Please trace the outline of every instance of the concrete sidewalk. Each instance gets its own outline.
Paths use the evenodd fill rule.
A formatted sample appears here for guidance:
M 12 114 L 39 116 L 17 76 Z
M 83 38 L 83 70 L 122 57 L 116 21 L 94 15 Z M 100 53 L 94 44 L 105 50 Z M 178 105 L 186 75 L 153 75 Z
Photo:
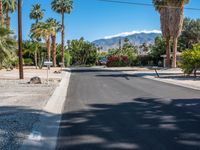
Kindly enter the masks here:
M 180 68 L 171 68 L 167 69 L 163 68 L 159 68 L 157 71 L 160 76 L 160 78 L 157 77 L 155 70 L 152 69 L 152 67 L 113 67 L 109 68 L 105 67 L 92 67 L 92 69 L 103 69 L 115 71 L 122 71 L 122 72 L 127 74 L 134 75 L 145 78 L 158 81 L 176 85 L 180 86 L 197 90 L 200 90 L 200 76 L 196 77 L 198 78 L 191 77 L 187 77 L 185 76 Z
M 59 126 L 62 114 L 64 104 L 66 99 L 68 86 L 69 84 L 70 76 L 71 72 L 64 72 L 64 75 L 59 85 L 43 109 L 42 113 L 40 115 L 39 122 L 35 124 L 31 133 L 20 148 L 20 150 L 54 150 L 56 147 L 57 137 L 59 129 Z
M 158 81 L 163 82 L 180 86 L 197 90 L 200 90 L 200 77 L 195 78 L 191 76 L 191 77 L 184 76 L 183 71 L 182 73 L 181 69 L 177 68 L 178 69 L 165 69 L 157 70 L 158 73 L 160 77 L 158 78 L 155 71 L 154 70 L 132 71 L 123 71 L 124 73 L 129 74 L 135 75 L 141 77 Z

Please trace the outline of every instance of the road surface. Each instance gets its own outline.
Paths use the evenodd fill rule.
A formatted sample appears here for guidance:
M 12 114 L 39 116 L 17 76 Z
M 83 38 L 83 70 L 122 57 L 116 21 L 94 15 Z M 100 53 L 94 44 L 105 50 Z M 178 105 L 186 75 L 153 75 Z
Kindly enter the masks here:
M 200 92 L 193 90 L 173 85 L 125 74 L 118 71 L 94 71 L 87 70 L 83 71 L 73 71 L 69 86 L 67 99 L 65 105 L 59 132 L 59 136 L 57 146 L 57 150 L 200 150 Z

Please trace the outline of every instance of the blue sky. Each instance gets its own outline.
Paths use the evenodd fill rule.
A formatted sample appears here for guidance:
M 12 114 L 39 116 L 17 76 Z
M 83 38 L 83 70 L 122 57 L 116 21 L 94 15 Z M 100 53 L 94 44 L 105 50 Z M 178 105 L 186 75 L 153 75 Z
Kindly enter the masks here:
M 65 15 L 66 35 L 66 40 L 71 39 L 76 39 L 82 37 L 90 41 L 91 41 L 108 36 L 113 35 L 124 32 L 138 31 L 143 30 L 160 30 L 159 14 L 155 11 L 153 7 L 139 6 L 123 4 L 116 4 L 103 2 L 96 0 L 74 0 L 74 8 L 73 12 L 69 15 Z M 61 16 L 51 10 L 51 0 L 23 0 L 23 40 L 28 39 L 31 24 L 35 21 L 29 19 L 29 15 L 32 5 L 36 3 L 40 3 L 45 10 L 46 10 L 44 20 L 48 19 L 49 17 L 53 17 L 60 21 L 61 20 Z M 193 18 L 200 18 L 200 11 L 185 10 L 185 16 Z M 17 29 L 17 15 L 15 12 L 12 16 L 12 20 L 11 24 L 12 28 L 16 33 Z M 200 0 L 190 0 L 190 4 L 185 7 L 189 7 L 200 8 Z M 120 0 L 123 1 L 135 2 L 146 3 L 151 3 L 152 0 Z M 60 42 L 60 35 L 58 35 L 57 41 Z

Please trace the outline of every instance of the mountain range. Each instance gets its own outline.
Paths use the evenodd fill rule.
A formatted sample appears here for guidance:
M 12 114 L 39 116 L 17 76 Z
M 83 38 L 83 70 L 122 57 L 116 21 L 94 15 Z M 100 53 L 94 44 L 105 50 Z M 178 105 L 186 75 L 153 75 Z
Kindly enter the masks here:
M 126 38 L 128 38 L 130 43 L 134 45 L 138 45 L 137 46 L 144 44 L 143 43 L 149 44 L 153 44 L 156 37 L 162 34 L 158 32 L 139 32 L 141 33 L 137 32 L 139 33 L 135 33 L 127 35 L 119 35 L 121 34 L 114 36 L 112 36 L 97 40 L 93 41 L 93 42 L 96 46 L 101 47 L 102 51 L 106 51 L 113 48 L 118 48 L 120 44 L 120 40 L 121 41 L 121 45 L 123 45 L 125 37 Z

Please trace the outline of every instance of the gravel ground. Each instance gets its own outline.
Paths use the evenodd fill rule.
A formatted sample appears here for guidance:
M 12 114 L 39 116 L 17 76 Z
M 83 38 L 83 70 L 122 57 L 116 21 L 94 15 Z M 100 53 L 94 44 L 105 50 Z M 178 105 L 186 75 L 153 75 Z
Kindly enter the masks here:
M 37 85 L 33 85 L 27 84 L 28 80 L 0 80 L 0 150 L 17 150 L 20 145 L 30 132 L 33 126 L 33 124 L 37 122 L 39 117 L 40 112 L 47 102 L 47 101 L 52 94 L 57 85 L 58 85 L 59 81 L 58 79 L 54 80 L 51 80 L 49 85 L 45 84 Z

